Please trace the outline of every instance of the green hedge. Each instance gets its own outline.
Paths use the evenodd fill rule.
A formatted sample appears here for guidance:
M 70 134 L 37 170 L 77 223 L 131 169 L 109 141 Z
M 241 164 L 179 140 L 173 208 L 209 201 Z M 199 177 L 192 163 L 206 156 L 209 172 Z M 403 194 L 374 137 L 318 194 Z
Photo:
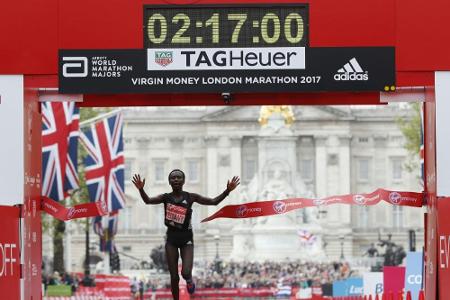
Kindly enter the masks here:
M 51 285 L 47 286 L 46 296 L 72 296 L 72 290 L 70 285 Z

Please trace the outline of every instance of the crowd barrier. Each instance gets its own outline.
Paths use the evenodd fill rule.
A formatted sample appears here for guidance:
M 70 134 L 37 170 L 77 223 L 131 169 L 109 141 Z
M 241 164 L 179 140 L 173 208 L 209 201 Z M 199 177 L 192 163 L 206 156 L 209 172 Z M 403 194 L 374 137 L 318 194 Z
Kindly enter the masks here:
M 115 276 L 102 275 L 99 281 L 100 287 L 90 288 L 85 288 L 81 287 L 74 296 L 68 297 L 44 297 L 43 300 L 129 300 L 134 298 L 131 295 L 129 285 L 126 288 L 128 288 L 125 294 L 125 284 L 130 282 L 118 277 L 111 279 L 107 277 L 113 277 Z M 276 299 L 276 289 L 270 288 L 262 288 L 258 289 L 246 288 L 222 288 L 220 289 L 208 288 L 197 289 L 195 294 L 189 298 L 192 300 L 199 300 L 203 299 L 214 300 L 260 299 Z M 302 300 L 425 300 L 424 291 L 420 291 L 418 299 L 412 299 L 410 292 L 404 293 L 404 292 L 379 294 L 375 296 L 353 296 L 329 297 L 318 295 L 313 295 L 312 298 L 300 298 L 296 297 L 296 292 L 294 289 L 289 300 L 301 299 Z M 148 290 L 144 295 L 144 299 L 149 300 L 172 300 L 170 289 L 160 289 L 155 291 Z M 105 294 L 105 287 L 101 285 L 106 285 L 113 283 L 107 288 Z M 137 296 L 133 299 L 139 299 Z M 118 288 L 116 286 L 123 286 Z
M 204 288 L 202 289 L 197 289 L 194 295 L 196 295 L 190 299 L 204 299 L 221 298 L 219 299 L 228 298 L 232 299 L 241 298 L 265 298 L 274 296 L 274 289 L 266 288 L 255 289 L 249 288 L 223 288 L 219 289 L 209 288 Z M 172 299 L 171 293 L 170 289 L 160 289 L 154 292 L 149 290 L 144 295 L 144 299 L 156 299 L 161 300 L 168 299 Z
M 86 296 L 83 295 L 79 296 L 61 297 L 43 297 L 44 300 L 102 300 L 106 299 L 102 296 Z
M 377 294 L 377 295 L 373 297 L 372 295 L 368 296 L 353 296 L 333 297 L 330 299 L 334 300 L 425 300 L 424 291 L 420 291 L 417 299 L 413 299 L 409 290 L 406 294 L 402 291 L 401 291 L 397 293 L 388 292 L 390 293 Z
M 45 300 L 128 300 L 132 299 L 131 291 L 130 286 L 131 283 L 129 278 L 125 276 L 105 275 L 98 274 L 100 275 L 95 275 L 95 287 L 89 287 L 79 286 L 74 296 L 61 296 L 57 297 L 51 296 L 46 296 L 42 298 Z

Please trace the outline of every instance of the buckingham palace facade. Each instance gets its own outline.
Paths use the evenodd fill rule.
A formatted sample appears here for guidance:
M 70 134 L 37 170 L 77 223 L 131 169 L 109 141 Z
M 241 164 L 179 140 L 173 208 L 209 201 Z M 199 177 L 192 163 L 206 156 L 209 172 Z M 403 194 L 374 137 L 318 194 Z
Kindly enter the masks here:
M 126 207 L 120 211 L 118 233 L 115 238 L 118 251 L 125 254 L 121 259 L 123 268 L 129 268 L 141 261 L 149 261 L 150 250 L 164 243 L 163 205 L 145 205 L 131 181 L 132 174 L 138 173 L 146 179 L 145 191 L 152 196 L 171 191 L 166 177 L 172 169 L 182 169 L 186 175 L 185 190 L 210 197 L 220 194 L 226 187 L 227 180 L 236 175 L 241 176 L 241 185 L 217 207 L 193 205 L 193 222 L 196 259 L 211 260 L 218 256 L 224 259 L 233 258 L 236 227 L 254 226 L 256 221 L 220 219 L 205 223 L 199 222 L 225 205 L 263 200 L 262 187 L 270 191 L 272 182 L 281 182 L 276 187 L 289 196 L 306 196 L 318 198 L 336 195 L 368 193 L 378 188 L 401 191 L 421 191 L 420 170 L 406 170 L 405 165 L 412 160 L 404 146 L 406 141 L 396 122 L 398 117 L 410 118 L 412 110 L 396 105 L 385 106 L 354 108 L 346 106 L 297 106 L 275 107 L 247 106 L 127 108 L 122 110 L 124 121 L 125 186 Z M 416 246 L 419 251 L 423 244 L 423 210 L 381 203 L 373 207 L 344 205 L 327 206 L 315 212 L 314 218 L 320 228 L 321 247 L 327 259 L 361 257 L 371 244 L 391 234 L 394 242 L 408 248 L 408 232 L 416 232 Z M 70 261 L 67 266 L 72 271 L 81 270 L 84 257 L 84 227 L 71 222 L 66 235 L 66 256 Z M 97 250 L 98 237 L 91 232 L 91 252 L 101 257 Z M 51 247 L 48 237 L 44 239 L 44 257 Z M 298 212 L 288 222 L 295 227 L 299 216 Z M 284 259 L 275 253 L 273 259 Z

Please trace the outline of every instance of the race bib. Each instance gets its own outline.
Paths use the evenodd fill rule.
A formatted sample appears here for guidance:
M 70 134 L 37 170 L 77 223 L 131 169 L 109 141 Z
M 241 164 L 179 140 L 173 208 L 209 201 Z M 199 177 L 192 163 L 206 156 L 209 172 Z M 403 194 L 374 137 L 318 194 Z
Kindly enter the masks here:
M 187 212 L 187 208 L 175 205 L 168 203 L 166 209 L 166 217 L 165 215 L 166 220 L 175 222 L 176 223 L 180 224 L 184 224 Z

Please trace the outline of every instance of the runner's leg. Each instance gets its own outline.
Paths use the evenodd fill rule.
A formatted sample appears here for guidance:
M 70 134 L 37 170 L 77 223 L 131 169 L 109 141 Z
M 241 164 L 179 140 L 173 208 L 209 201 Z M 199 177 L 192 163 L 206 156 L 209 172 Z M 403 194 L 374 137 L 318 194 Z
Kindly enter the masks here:
M 186 280 L 188 293 L 191 294 L 195 293 L 195 284 L 193 281 L 192 276 L 193 260 L 193 256 L 194 248 L 192 243 L 184 246 L 180 249 L 182 261 L 182 269 L 181 273 L 183 278 Z
M 183 278 L 187 281 L 192 280 L 193 257 L 194 249 L 193 244 L 189 244 L 182 247 L 181 250 L 182 268 L 181 273 Z
M 178 273 L 178 259 L 179 257 L 178 248 L 174 246 L 167 242 L 166 243 L 165 248 L 167 261 L 170 274 L 171 282 L 171 289 L 172 295 L 174 300 L 179 300 L 179 278 L 180 280 Z

